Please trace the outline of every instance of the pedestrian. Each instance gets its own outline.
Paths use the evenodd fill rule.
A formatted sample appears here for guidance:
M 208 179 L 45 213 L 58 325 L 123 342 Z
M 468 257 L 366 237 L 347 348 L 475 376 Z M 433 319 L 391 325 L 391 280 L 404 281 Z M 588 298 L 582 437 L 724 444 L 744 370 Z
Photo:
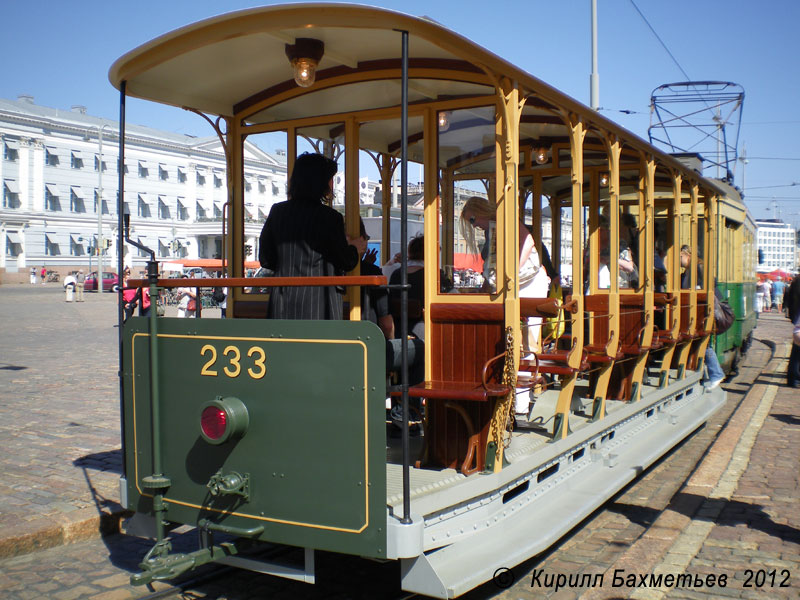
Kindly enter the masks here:
M 30 283 L 31 285 L 35 285 L 37 280 L 36 269 L 35 267 L 31 267 L 30 274 Z
M 773 298 L 772 302 L 778 312 L 783 312 L 783 299 L 787 284 L 783 282 L 781 277 L 777 277 L 777 278 L 773 285 Z
M 76 297 L 76 302 L 84 302 L 83 291 L 84 293 L 85 280 L 86 278 L 82 268 L 75 277 Z
M 790 388 L 800 389 L 800 275 L 794 277 L 785 295 L 785 299 L 784 304 L 786 305 L 789 318 L 793 324 L 792 341 L 792 346 L 787 373 L 787 383 Z
M 196 316 L 197 302 L 196 289 L 185 285 L 187 286 L 177 288 L 178 308 L 177 318 L 193 318 Z
M 45 285 L 46 279 L 46 268 L 43 266 L 40 272 L 41 276 L 41 284 L 44 285 Z
M 66 302 L 73 302 L 74 296 L 74 292 L 76 284 L 76 280 L 74 276 L 70 274 L 71 275 L 66 276 L 63 282 L 63 286 L 65 290 Z

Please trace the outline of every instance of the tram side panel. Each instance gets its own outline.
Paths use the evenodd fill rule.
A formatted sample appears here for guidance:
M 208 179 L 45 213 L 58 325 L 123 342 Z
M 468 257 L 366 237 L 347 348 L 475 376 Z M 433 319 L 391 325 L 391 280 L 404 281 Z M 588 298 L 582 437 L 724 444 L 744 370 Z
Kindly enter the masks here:
M 158 318 L 158 388 L 160 395 L 160 436 L 162 474 L 172 482 L 165 495 L 168 521 L 192 525 L 203 519 L 242 531 L 263 527 L 259 540 L 382 558 L 386 556 L 385 391 L 385 349 L 382 333 L 369 322 L 180 319 Z M 127 509 L 152 514 L 152 494 L 141 481 L 154 472 L 149 320 L 132 317 L 124 328 L 124 424 L 126 436 Z

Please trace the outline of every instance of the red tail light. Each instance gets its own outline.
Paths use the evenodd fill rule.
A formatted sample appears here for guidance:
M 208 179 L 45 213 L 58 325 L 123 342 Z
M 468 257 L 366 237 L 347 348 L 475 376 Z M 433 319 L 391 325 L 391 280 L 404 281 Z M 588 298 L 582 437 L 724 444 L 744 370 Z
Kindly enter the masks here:
M 238 399 L 234 397 L 218 397 L 202 406 L 200 420 L 200 434 L 206 442 L 216 445 L 222 444 L 227 441 L 241 438 L 247 430 L 249 422 L 249 418 L 246 406 Z
M 202 411 L 201 418 L 201 428 L 203 433 L 211 440 L 218 440 L 224 436 L 227 423 L 227 416 L 226 411 L 215 406 L 208 406 Z

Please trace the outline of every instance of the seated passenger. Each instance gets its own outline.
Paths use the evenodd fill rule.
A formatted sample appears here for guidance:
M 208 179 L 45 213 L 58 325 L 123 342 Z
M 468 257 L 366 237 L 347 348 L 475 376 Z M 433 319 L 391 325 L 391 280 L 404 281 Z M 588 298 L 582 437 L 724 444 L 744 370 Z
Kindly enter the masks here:
M 408 293 L 409 310 L 408 323 L 409 334 L 413 335 L 419 339 L 424 341 L 424 328 L 423 311 L 425 303 L 424 286 L 424 239 L 422 235 L 412 239 L 409 243 L 407 252 L 408 264 L 408 283 L 410 287 Z M 399 323 L 401 294 L 400 290 L 394 289 L 390 291 L 390 308 L 396 327 Z M 395 269 L 392 273 L 389 281 L 390 285 L 397 285 L 401 283 L 401 269 Z
M 361 238 L 350 240 L 345 234 L 344 220 L 341 214 L 324 203 L 333 195 L 332 180 L 337 171 L 336 162 L 320 154 L 305 153 L 296 159 L 287 192 L 288 200 L 274 205 L 267 218 L 261 234 L 259 258 L 261 266 L 272 270 L 277 277 L 311 277 L 340 275 L 355 268 L 366 248 L 366 241 Z M 289 319 L 342 319 L 342 297 L 334 286 L 272 288 L 267 313 L 268 318 Z

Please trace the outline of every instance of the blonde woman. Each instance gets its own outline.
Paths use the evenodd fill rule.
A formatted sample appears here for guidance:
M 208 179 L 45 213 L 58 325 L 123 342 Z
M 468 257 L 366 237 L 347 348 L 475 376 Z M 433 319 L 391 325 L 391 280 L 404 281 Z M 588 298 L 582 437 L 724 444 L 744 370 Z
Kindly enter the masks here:
M 480 253 L 484 261 L 484 278 L 495 290 L 496 246 L 493 238 L 496 227 L 496 210 L 485 198 L 471 197 L 466 202 L 460 215 L 460 230 L 467 244 L 468 251 L 475 254 L 479 252 L 475 238 L 475 229 L 480 227 L 485 233 L 485 243 Z M 550 280 L 543 268 L 531 234 L 527 226 L 520 220 L 518 233 L 519 243 L 519 294 L 521 298 L 547 298 Z M 538 344 L 542 321 L 541 317 L 528 317 L 527 322 L 527 351 L 532 351 Z M 527 412 L 528 394 L 517 394 L 516 412 L 520 414 Z

